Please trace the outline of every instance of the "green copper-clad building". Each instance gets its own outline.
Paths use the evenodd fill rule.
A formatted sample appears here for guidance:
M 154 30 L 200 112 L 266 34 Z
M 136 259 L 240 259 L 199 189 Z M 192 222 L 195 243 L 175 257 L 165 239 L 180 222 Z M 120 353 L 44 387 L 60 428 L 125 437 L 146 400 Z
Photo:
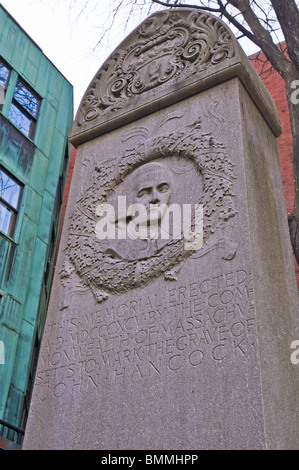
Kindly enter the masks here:
M 38 46 L 0 4 L 0 449 L 21 441 L 22 432 L 16 432 L 25 426 L 35 365 L 44 324 L 51 281 L 55 249 L 58 231 L 60 210 L 69 156 L 68 134 L 73 120 L 73 87 L 44 54 Z

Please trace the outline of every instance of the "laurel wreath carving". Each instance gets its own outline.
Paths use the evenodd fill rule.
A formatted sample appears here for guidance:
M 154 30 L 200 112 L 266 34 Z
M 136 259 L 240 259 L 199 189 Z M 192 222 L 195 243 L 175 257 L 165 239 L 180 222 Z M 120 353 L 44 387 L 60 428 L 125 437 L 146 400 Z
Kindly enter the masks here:
M 176 171 L 182 171 L 187 160 L 192 161 L 198 174 L 203 182 L 203 194 L 198 203 L 204 205 L 204 243 L 228 221 L 236 215 L 233 199 L 233 165 L 226 153 L 225 146 L 210 134 L 201 132 L 201 122 L 200 118 L 191 124 L 165 135 L 151 136 L 156 134 L 152 129 L 136 128 L 130 136 L 140 135 L 140 141 L 138 145 L 128 147 L 124 154 L 104 162 L 91 159 L 86 161 L 88 178 L 87 186 L 83 185 L 73 214 L 70 221 L 69 240 L 66 250 L 66 262 L 60 275 L 63 282 L 67 283 L 69 278 L 74 272 L 79 276 L 81 287 L 90 288 L 99 303 L 108 297 L 109 293 L 121 293 L 130 289 L 146 285 L 154 279 L 162 275 L 167 280 L 176 279 L 176 272 L 185 260 L 192 255 L 192 251 L 185 251 L 183 239 L 170 240 L 163 248 L 153 256 L 143 259 L 129 261 L 111 256 L 107 242 L 96 239 L 95 230 L 97 219 L 95 214 L 97 205 L 108 201 L 110 196 L 132 171 L 144 164 L 159 158 L 173 157 L 178 164 Z M 225 259 L 233 258 L 236 248 L 227 245 L 221 241 L 220 245 Z M 124 134 L 123 141 L 129 139 L 130 135 Z M 202 256 L 207 251 L 207 247 L 197 256 Z M 156 129 L 162 127 L 160 122 Z M 168 116 L 168 121 L 173 116 Z

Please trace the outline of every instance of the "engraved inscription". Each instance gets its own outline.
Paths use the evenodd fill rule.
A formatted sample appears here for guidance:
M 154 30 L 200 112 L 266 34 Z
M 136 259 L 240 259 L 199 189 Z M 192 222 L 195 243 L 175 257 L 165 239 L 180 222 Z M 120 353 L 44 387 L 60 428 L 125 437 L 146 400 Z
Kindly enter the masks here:
M 64 394 L 66 390 L 85 390 L 90 387 L 97 389 L 103 381 L 114 383 L 136 380 L 154 379 L 166 374 L 174 375 L 188 368 L 196 369 L 200 374 L 201 366 L 213 363 L 223 363 L 243 360 L 252 354 L 256 334 L 252 282 L 251 275 L 242 270 L 238 270 L 188 284 L 170 285 L 163 295 L 151 294 L 147 296 L 133 297 L 130 301 L 116 303 L 112 306 L 107 304 L 98 310 L 85 312 L 81 318 L 70 316 L 67 320 L 50 324 L 48 329 L 51 340 L 45 346 L 41 355 L 42 368 L 38 372 L 36 378 L 36 386 L 40 400 L 45 399 L 49 393 L 58 398 Z

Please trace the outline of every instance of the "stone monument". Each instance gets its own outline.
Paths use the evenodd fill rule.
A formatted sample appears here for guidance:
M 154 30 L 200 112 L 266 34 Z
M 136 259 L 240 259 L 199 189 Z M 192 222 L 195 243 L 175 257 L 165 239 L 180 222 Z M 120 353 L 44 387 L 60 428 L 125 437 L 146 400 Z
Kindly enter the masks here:
M 100 68 L 84 95 L 69 139 L 78 149 L 65 222 L 25 436 L 24 449 L 161 449 L 298 449 L 297 369 L 290 359 L 297 308 L 297 292 L 285 210 L 276 140 L 282 130 L 273 101 L 228 27 L 215 16 L 192 9 L 172 9 L 153 14 L 130 34 Z

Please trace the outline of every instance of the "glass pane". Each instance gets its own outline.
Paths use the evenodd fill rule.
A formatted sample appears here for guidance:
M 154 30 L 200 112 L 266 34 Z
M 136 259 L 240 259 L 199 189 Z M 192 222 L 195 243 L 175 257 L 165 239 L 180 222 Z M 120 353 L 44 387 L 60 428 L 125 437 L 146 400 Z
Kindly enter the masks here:
M 10 69 L 2 62 L 0 60 L 0 108 L 1 110 L 4 103 L 5 93 L 10 73 Z
M 14 92 L 14 99 L 25 109 L 35 118 L 37 118 L 38 109 L 39 103 L 39 99 L 35 96 L 33 94 L 22 82 L 18 81 Z
M 25 134 L 29 137 L 31 124 L 32 121 L 16 106 L 12 103 L 10 107 L 8 118 L 9 119 Z
M 0 83 L 2 83 L 5 88 L 9 77 L 10 71 L 0 60 Z
M 1 154 L 7 154 L 13 159 L 11 155 L 11 148 L 19 146 L 20 150 L 16 161 L 19 169 L 24 177 L 29 173 L 35 149 L 34 145 L 30 142 L 26 136 L 21 133 L 0 114 L 0 161 L 1 159 Z
M 0 202 L 0 230 L 4 232 L 5 234 L 10 235 L 10 229 L 12 221 L 12 216 L 13 216 L 12 212 L 3 205 Z
M 4 172 L 0 169 L 0 197 L 12 206 L 13 208 L 18 209 L 21 187 Z

